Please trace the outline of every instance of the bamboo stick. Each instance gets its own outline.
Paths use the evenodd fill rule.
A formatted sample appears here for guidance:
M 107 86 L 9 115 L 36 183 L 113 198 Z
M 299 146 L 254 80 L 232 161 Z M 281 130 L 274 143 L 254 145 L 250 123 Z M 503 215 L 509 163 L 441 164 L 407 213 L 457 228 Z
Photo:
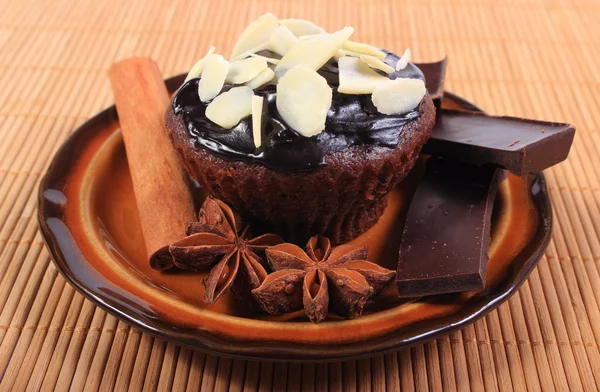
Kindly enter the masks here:
M 233 392 L 239 392 L 244 391 L 245 378 L 246 366 L 246 361 L 239 359 L 234 359 L 233 361 L 230 381 L 229 390 Z
M 329 390 L 337 392 L 341 392 L 344 385 L 342 379 L 342 375 L 344 367 L 341 362 L 332 362 L 329 366 Z
M 172 390 L 175 373 L 175 369 L 177 364 L 177 359 L 179 352 L 179 346 L 177 346 L 172 343 L 168 343 L 166 347 L 164 357 L 162 362 L 161 367 L 157 388 L 159 390 Z
M 113 316 L 107 314 L 103 324 L 93 357 L 91 360 L 91 365 L 88 369 L 86 380 L 84 385 L 81 391 L 98 391 L 102 378 L 102 373 L 106 367 L 111 345 L 112 345 L 118 323 L 118 320 Z
M 204 368 L 206 360 L 206 355 L 197 351 L 193 352 L 191 367 L 188 380 L 186 390 L 188 392 L 199 391 L 201 386 L 204 372 Z
M 521 371 L 528 390 L 542 391 L 541 383 L 533 351 L 533 344 L 528 332 L 519 295 L 514 295 L 509 301 L 506 312 L 510 312 L 511 322 L 514 328 L 514 337 L 517 348 L 519 350 Z M 547 365 L 547 360 L 544 355 L 540 360 L 539 368 L 549 372 Z M 546 386 L 547 390 L 554 390 L 553 384 L 542 381 Z M 501 309 L 500 314 L 501 320 L 504 315 Z
M 99 387 L 99 391 L 110 391 L 114 389 L 119 369 L 124 365 L 121 361 L 123 357 L 128 337 L 133 333 L 139 334 L 139 332 L 133 330 L 124 321 L 118 321 L 113 343 L 110 348 L 110 352 L 107 360 L 105 369 L 102 373 L 102 379 Z M 70 351 L 77 353 L 80 350 L 75 349 Z
M 56 329 L 60 327 L 64 322 L 73 299 L 74 291 L 70 286 L 64 285 L 58 304 L 55 311 L 44 312 L 40 323 L 43 328 L 36 329 L 34 333 L 21 367 L 20 367 L 12 385 L 12 390 L 19 391 L 26 389 L 36 366 L 40 354 L 46 345 L 53 344 L 56 334 Z M 7 376 L 0 384 L 0 389 L 12 384 L 3 385 L 8 378 Z M 17 365 L 16 361 L 10 363 Z M 11 370 L 9 365 L 7 373 Z M 48 334 L 51 335 L 46 339 Z
M 213 355 L 207 355 L 203 370 L 204 370 L 202 378 L 201 390 L 210 390 L 210 391 L 214 390 L 216 379 L 216 374 L 218 367 L 218 357 Z
M 427 375 L 427 370 L 426 366 L 424 345 L 417 345 L 411 349 L 411 353 L 413 365 L 414 381 L 414 387 L 417 392 L 429 390 L 429 381 Z
M 257 361 L 246 361 L 246 371 L 244 383 L 244 391 L 254 392 L 258 390 L 258 383 L 260 372 L 260 363 Z
M 82 347 L 85 339 L 86 334 L 83 333 L 87 328 L 91 322 L 95 307 L 89 301 L 85 300 L 78 315 L 77 320 L 73 329 L 64 331 L 66 333 L 61 333 L 58 341 L 50 359 L 49 365 L 40 388 L 43 390 L 52 390 L 58 385 L 69 385 L 71 380 L 72 374 L 75 370 L 76 361 Z M 71 373 L 67 380 L 65 376 L 68 371 L 65 369 L 71 369 Z
M 228 391 L 229 389 L 230 380 L 232 367 L 232 358 L 219 357 L 218 366 L 216 373 L 214 391 Z
M 128 379 L 123 379 L 123 382 L 128 382 L 128 390 L 133 392 L 134 391 L 142 390 L 146 373 L 149 363 L 154 338 L 147 334 L 143 334 L 137 348 L 137 352 L 135 357 L 135 361 L 131 375 Z
M 453 392 L 457 390 L 456 382 L 455 373 L 453 362 L 451 345 L 449 336 L 445 336 L 436 340 L 438 347 L 439 356 L 440 368 L 442 383 L 442 388 L 444 391 Z
M 400 392 L 400 376 L 399 371 L 398 356 L 396 352 L 386 354 L 384 358 L 384 363 L 386 382 L 386 388 L 391 392 Z
M 438 347 L 436 341 L 430 341 L 424 345 L 425 351 L 425 358 L 427 369 L 429 384 L 429 388 L 433 390 L 442 390 L 442 380 L 439 359 Z
M 132 330 L 131 329 L 121 357 L 121 364 L 119 367 L 115 383 L 114 389 L 120 391 L 128 390 L 138 348 L 140 344 L 143 335 Z
M 107 314 L 99 309 L 97 307 L 94 312 L 88 333 L 86 335 L 80 354 L 70 385 L 70 391 L 82 391 L 84 388 L 86 380 L 89 370 L 92 365 L 92 359 L 99 340 L 100 340 L 102 327 L 107 316 Z
M 273 390 L 282 390 L 286 389 L 288 373 L 288 364 L 284 362 L 276 362 L 273 366 L 274 369 L 273 374 Z
M 7 381 L 6 385 L 10 385 L 16 376 L 19 364 L 22 363 L 23 358 L 31 341 L 45 309 L 55 307 L 62 289 L 65 283 L 62 279 L 56 279 L 58 273 L 52 264 L 46 270 L 42 282 L 36 292 L 45 299 L 34 302 L 28 312 L 18 312 L 13 320 L 17 322 L 14 328 L 8 328 L 0 346 L 0 369 L 3 376 L 2 383 L 6 379 L 11 381 Z M 24 326 L 30 327 L 24 330 Z M 10 360 L 15 361 L 9 364 Z
M 303 368 L 301 364 L 297 362 L 289 363 L 288 370 L 288 375 L 287 390 L 292 392 L 299 391 L 302 383 L 302 380 L 304 376 L 303 372 Z
M 176 365 L 172 388 L 173 391 L 184 392 L 186 388 L 191 364 L 192 356 L 192 351 L 185 347 L 180 347 Z
M 459 331 L 450 334 L 450 341 L 452 349 L 453 360 L 455 369 L 455 373 L 457 388 L 458 391 L 470 390 L 469 373 L 466 358 L 466 351 L 464 346 L 462 343 L 462 333 Z

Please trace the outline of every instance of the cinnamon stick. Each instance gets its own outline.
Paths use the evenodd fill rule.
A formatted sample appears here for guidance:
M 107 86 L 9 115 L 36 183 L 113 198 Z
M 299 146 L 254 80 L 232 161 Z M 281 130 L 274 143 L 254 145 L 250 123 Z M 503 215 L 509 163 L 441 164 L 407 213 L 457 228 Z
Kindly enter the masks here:
M 187 225 L 195 219 L 194 203 L 188 185 L 188 178 L 174 149 L 164 127 L 164 114 L 170 102 L 169 95 L 157 64 L 152 59 L 135 57 L 113 64 L 108 73 L 114 96 L 124 141 L 142 230 L 148 257 L 153 268 L 163 269 L 171 264 L 167 246 L 185 236 Z

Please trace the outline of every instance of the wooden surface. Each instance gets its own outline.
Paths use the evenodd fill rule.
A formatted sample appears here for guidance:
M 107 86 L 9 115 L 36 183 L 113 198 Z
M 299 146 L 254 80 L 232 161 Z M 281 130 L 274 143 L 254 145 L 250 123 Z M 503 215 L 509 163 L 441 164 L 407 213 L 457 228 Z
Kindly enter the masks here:
M 600 384 L 600 156 L 600 10 L 599 0 L 518 0 L 262 1 L 142 1 L 0 0 L 0 390 L 152 390 L 327 390 L 493 390 L 596 390 Z M 184 72 L 214 43 L 220 53 L 227 53 L 243 25 L 268 10 L 282 17 L 304 17 L 332 30 L 347 24 L 356 27 L 356 39 L 401 52 L 409 45 L 416 61 L 434 61 L 448 53 L 450 61 L 447 87 L 493 113 L 571 122 L 579 128 L 569 161 L 546 172 L 556 217 L 553 239 L 542 261 L 516 295 L 494 312 L 465 329 L 413 349 L 364 360 L 325 364 L 298 364 L 246 362 L 197 353 L 144 335 L 96 308 L 66 284 L 49 259 L 36 226 L 36 187 L 57 146 L 78 124 L 112 103 L 106 71 L 113 61 L 136 54 L 155 58 L 166 76 Z

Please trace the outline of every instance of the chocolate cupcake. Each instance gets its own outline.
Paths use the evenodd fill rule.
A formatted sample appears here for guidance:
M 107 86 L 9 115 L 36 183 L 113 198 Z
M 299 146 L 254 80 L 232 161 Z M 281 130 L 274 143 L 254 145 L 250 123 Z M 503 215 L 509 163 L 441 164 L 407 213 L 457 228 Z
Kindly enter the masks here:
M 278 20 L 270 13 L 256 20 L 242 33 L 229 62 L 211 52 L 192 69 L 185 83 L 174 96 L 166 115 L 166 127 L 175 147 L 189 173 L 213 196 L 224 201 L 248 219 L 268 225 L 287 240 L 302 243 L 315 234 L 325 235 L 335 244 L 347 242 L 369 229 L 383 213 L 389 191 L 403 179 L 415 164 L 422 147 L 428 139 L 435 120 L 435 107 L 425 89 L 423 73 L 408 61 L 409 53 L 400 57 L 374 47 L 349 41 L 353 30 L 350 26 L 330 35 L 310 22 L 298 20 Z

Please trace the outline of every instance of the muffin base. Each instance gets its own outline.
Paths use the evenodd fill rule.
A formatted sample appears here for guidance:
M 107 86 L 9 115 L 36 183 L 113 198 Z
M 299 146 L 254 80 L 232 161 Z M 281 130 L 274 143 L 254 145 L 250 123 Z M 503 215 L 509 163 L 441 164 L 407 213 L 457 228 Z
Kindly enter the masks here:
M 246 219 L 265 225 L 288 241 L 304 244 L 311 235 L 321 234 L 326 236 L 335 244 L 345 243 L 358 236 L 375 224 L 385 209 L 388 192 L 405 178 L 416 162 L 422 147 L 428 139 L 435 121 L 435 108 L 428 93 L 420 104 L 420 117 L 406 124 L 401 132 L 398 145 L 394 148 L 371 145 L 360 145 L 326 155 L 325 160 L 326 165 L 311 171 L 301 172 L 291 172 L 277 171 L 258 164 L 225 159 L 204 148 L 196 146 L 194 138 L 190 136 L 182 119 L 170 107 L 165 116 L 167 131 L 179 156 L 191 176 L 214 197 L 223 200 Z

